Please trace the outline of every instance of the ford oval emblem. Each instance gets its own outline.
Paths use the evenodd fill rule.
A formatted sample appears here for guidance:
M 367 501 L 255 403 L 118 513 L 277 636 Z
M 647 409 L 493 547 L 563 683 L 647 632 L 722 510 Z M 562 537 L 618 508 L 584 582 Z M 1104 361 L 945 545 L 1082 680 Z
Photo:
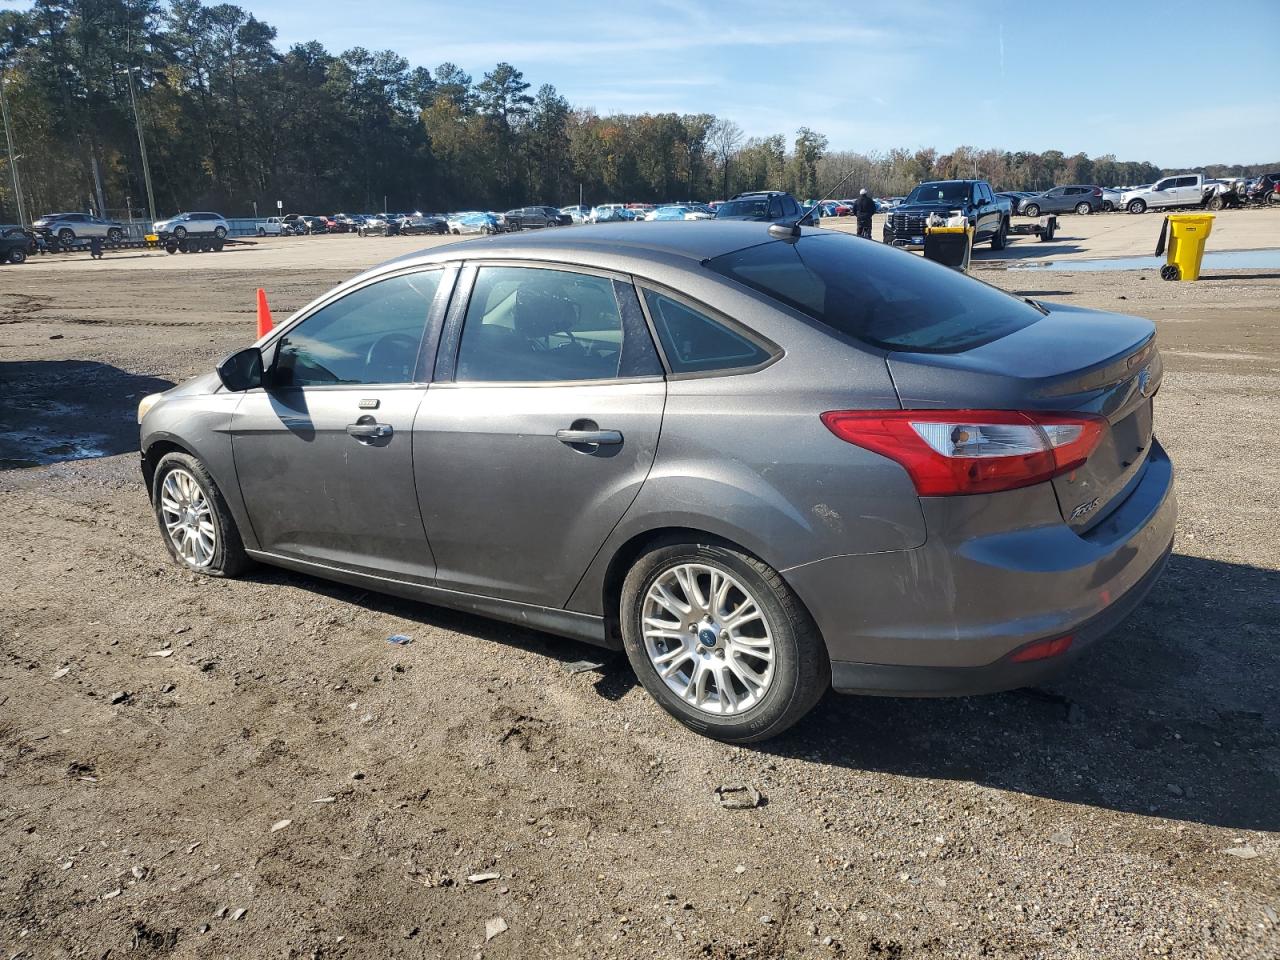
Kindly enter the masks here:
M 1137 377 L 1137 385 L 1141 397 L 1145 398 L 1149 396 L 1151 385 L 1151 377 L 1150 366 L 1142 368 Z

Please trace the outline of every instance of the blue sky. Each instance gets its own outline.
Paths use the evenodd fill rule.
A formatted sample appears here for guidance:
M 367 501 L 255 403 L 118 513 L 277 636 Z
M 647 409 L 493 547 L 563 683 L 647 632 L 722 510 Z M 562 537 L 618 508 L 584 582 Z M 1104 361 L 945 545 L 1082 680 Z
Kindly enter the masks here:
M 535 85 L 551 82 L 574 104 L 608 112 L 708 112 L 733 118 L 750 135 L 786 134 L 805 124 L 827 135 L 833 149 L 882 150 L 895 146 L 951 148 L 960 145 L 1105 154 L 1167 166 L 1280 161 L 1280 50 L 1277 46 L 1278 0 L 1238 0 L 1222 7 L 1180 1 L 1051 3 L 1033 0 L 887 2 L 766 0 L 649 0 L 643 3 L 570 0 L 241 0 L 241 6 L 278 28 L 280 46 L 315 38 L 335 52 L 354 46 L 394 50 L 420 66 L 455 61 L 478 78 L 500 60 L 512 62 Z M 1200 69 L 1199 77 L 1180 77 L 1188 65 Z

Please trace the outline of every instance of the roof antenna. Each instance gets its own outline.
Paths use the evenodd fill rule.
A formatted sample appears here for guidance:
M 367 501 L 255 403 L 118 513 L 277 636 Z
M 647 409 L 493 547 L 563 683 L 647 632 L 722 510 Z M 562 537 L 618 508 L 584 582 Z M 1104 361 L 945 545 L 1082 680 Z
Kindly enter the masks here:
M 834 195 L 855 174 L 852 168 L 826 195 L 794 221 L 783 220 L 771 224 L 768 229 L 770 236 L 791 242 L 798 240 L 802 234 L 801 228 L 820 206 Z

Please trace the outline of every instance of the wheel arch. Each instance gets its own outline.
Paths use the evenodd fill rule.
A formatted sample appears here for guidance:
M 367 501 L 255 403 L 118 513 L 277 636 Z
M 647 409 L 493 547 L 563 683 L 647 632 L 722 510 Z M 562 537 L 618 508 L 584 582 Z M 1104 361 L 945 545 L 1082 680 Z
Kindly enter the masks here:
M 621 641 L 620 609 L 623 583 L 629 571 L 640 557 L 663 546 L 680 543 L 709 544 L 746 554 L 772 567 L 785 582 L 787 578 L 767 557 L 732 538 L 697 526 L 681 525 L 664 525 L 651 528 L 634 534 L 616 547 L 605 565 L 599 588 L 599 595 L 605 623 L 606 635 L 611 639 Z M 792 590 L 797 603 L 813 618 L 803 600 Z M 581 584 L 574 597 L 581 596 Z
M 155 472 L 161 460 L 170 453 L 175 452 L 182 453 L 199 459 L 198 454 L 188 446 L 181 443 L 171 436 L 165 435 L 156 438 L 146 446 L 142 453 L 142 470 L 149 499 L 152 495 Z

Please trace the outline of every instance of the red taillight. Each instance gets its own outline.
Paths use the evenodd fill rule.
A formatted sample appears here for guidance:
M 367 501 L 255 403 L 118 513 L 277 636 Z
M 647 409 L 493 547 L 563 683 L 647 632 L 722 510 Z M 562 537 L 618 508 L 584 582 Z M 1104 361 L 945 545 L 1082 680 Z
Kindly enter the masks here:
M 1095 415 L 989 410 L 896 410 L 892 411 L 834 411 L 821 414 L 822 422 L 840 439 L 888 457 L 906 468 L 920 496 L 948 496 L 997 492 L 1037 484 L 1082 465 L 1097 446 L 1107 428 L 1107 420 Z
M 1073 635 L 1067 635 L 1061 637 L 1034 642 L 1023 647 L 1010 657 L 1011 662 L 1027 662 L 1051 658 L 1065 653 L 1071 646 L 1073 642 Z

